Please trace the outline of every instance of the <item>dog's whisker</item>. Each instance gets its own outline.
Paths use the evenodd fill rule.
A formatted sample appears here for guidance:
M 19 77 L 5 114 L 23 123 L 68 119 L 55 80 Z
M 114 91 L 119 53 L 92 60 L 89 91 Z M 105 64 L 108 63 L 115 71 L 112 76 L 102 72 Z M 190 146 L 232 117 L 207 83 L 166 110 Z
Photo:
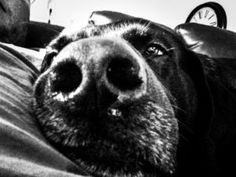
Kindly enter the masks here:
M 172 48 L 167 48 L 166 50 L 167 52 L 172 51 L 176 49 L 175 47 L 170 47 Z

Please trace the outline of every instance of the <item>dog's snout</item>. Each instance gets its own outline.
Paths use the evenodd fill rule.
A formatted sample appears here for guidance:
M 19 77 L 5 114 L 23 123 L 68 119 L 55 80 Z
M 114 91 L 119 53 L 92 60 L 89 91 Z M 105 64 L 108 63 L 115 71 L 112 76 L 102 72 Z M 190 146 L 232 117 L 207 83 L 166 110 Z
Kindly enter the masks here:
M 136 61 L 132 59 L 119 56 L 115 56 L 111 58 L 107 68 L 106 71 L 106 72 L 108 83 L 112 85 L 118 89 L 122 91 L 134 90 L 139 87 L 142 83 L 142 79 L 139 77 L 140 67 Z
M 68 93 L 73 91 L 77 89 L 81 83 L 82 79 L 82 75 L 81 70 L 77 65 L 75 62 L 63 62 L 59 64 L 58 65 L 58 66 L 54 68 L 54 69 L 51 73 L 51 89 L 53 92 L 57 92 Z

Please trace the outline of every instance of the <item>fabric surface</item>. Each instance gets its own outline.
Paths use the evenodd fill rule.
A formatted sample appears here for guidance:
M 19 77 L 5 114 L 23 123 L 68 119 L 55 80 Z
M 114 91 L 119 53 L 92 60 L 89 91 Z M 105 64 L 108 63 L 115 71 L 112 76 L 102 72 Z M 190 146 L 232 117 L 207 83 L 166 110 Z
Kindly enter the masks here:
M 38 70 L 22 55 L 16 51 L 10 49 L 0 43 L 0 176 L 17 176 L 48 177 L 46 176 L 55 177 L 72 177 L 86 174 L 81 169 L 68 159 L 51 147 L 40 133 L 40 132 L 35 121 L 30 113 L 30 107 L 32 91 L 32 86 L 38 74 Z
M 209 26 L 199 24 L 191 23 L 187 23 L 179 25 L 175 28 L 176 32 L 184 41 L 191 50 L 197 53 L 209 56 L 209 57 L 218 58 L 235 58 L 236 56 L 236 33 L 235 33 L 231 31 Z
M 31 48 L 42 48 L 44 47 L 54 38 L 62 31 L 64 27 L 55 25 L 47 24 L 48 23 L 36 22 L 32 21 L 26 25 L 28 25 L 28 31 L 26 39 L 26 43 L 24 47 Z

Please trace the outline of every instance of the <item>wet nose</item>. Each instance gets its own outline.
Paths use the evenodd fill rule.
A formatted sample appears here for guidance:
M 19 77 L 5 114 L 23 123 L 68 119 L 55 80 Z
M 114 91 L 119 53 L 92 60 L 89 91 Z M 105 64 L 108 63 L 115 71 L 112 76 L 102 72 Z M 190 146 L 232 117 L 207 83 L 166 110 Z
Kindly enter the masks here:
M 69 94 L 80 88 L 83 81 L 86 80 L 87 83 L 82 84 L 85 85 L 91 85 L 90 82 L 97 82 L 96 85 L 104 87 L 106 87 L 105 90 L 118 96 L 122 93 L 132 94 L 133 91 L 137 92 L 144 83 L 145 79 L 145 75 L 141 60 L 139 56 L 130 45 L 121 41 L 117 41 L 113 39 L 100 39 L 87 39 L 77 42 L 72 45 L 73 50 L 77 50 L 77 52 L 70 52 L 74 55 L 66 58 L 68 58 L 68 60 L 63 59 L 62 61 L 57 63 L 52 72 L 51 77 L 51 90 L 54 92 L 61 92 L 67 94 Z M 74 54 L 76 53 L 80 53 L 79 57 Z M 83 69 L 86 68 L 86 71 Z
M 51 89 L 53 92 L 57 92 L 68 93 L 72 92 L 77 89 L 80 85 L 82 80 L 82 73 L 80 67 L 74 62 L 67 62 L 63 63 L 59 63 L 55 69 L 53 71 L 51 75 Z
M 121 56 L 115 56 L 111 58 L 108 65 L 107 64 L 106 73 L 107 83 L 121 91 L 126 91 L 130 90 L 131 91 L 137 89 L 142 83 L 142 79 L 139 75 L 140 67 L 136 61 L 129 58 L 124 58 Z

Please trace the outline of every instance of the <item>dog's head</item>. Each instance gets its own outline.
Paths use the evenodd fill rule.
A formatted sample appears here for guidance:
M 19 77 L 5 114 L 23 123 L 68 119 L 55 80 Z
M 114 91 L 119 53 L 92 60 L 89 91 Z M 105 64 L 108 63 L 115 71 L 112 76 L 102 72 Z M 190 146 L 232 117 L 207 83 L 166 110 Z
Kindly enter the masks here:
M 136 18 L 99 26 L 90 25 L 80 30 L 66 30 L 48 46 L 48 53 L 43 62 L 40 76 L 35 85 L 35 107 L 38 120 L 45 135 L 52 144 L 67 156 L 96 176 L 163 176 L 174 173 L 176 164 L 176 154 L 179 136 L 179 129 L 177 117 L 180 110 L 184 109 L 187 113 L 185 117 L 194 114 L 196 101 L 194 87 L 190 77 L 186 74 L 185 67 L 186 52 L 183 44 L 170 28 L 141 19 Z

